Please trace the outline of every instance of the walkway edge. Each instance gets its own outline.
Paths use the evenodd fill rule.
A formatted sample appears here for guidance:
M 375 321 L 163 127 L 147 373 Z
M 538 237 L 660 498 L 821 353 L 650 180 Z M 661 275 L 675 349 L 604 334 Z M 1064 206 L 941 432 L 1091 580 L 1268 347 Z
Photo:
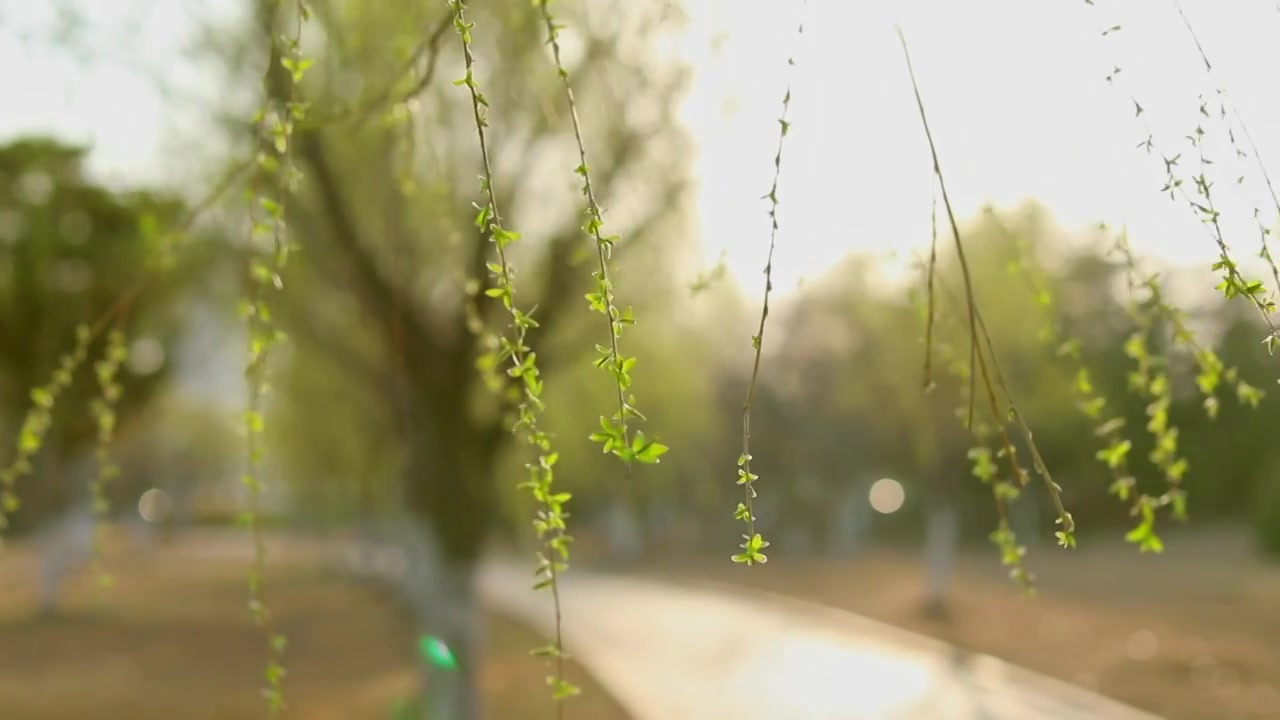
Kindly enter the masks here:
M 562 629 L 565 649 L 626 712 L 632 720 L 663 720 L 662 714 L 645 689 L 640 687 L 631 679 L 628 666 L 611 662 L 608 653 L 595 651 L 601 646 L 587 639 L 583 630 L 572 622 L 567 622 Z M 542 595 L 530 589 L 524 597 L 513 595 L 510 587 L 499 588 L 497 582 L 487 582 L 485 578 L 497 573 L 516 573 L 525 568 L 505 558 L 484 560 L 481 567 L 480 595 L 483 603 L 490 610 L 548 636 L 554 634 L 554 621 L 541 605 L 546 602 Z
M 776 592 L 744 587 L 717 581 L 690 579 L 665 582 L 738 595 L 752 595 L 772 604 L 792 607 L 800 612 L 825 618 L 833 623 L 863 633 L 869 631 L 889 637 L 895 643 L 932 652 L 950 654 L 963 653 L 969 666 L 988 674 L 1002 674 L 1015 683 L 1033 688 L 1038 693 L 1066 703 L 1082 706 L 1097 717 L 1109 720 L 1167 720 L 1162 717 L 1076 686 L 1068 682 L 1021 667 L 991 655 L 966 650 L 937 639 L 836 607 Z

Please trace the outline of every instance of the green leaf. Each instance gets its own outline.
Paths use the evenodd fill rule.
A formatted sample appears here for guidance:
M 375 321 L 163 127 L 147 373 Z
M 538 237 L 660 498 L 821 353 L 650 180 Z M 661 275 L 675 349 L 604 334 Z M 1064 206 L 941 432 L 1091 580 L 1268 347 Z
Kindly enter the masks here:
M 669 451 L 669 447 L 657 441 L 648 444 L 641 449 L 636 454 L 636 459 L 640 462 L 648 464 L 655 464 L 660 462 L 659 458 Z
M 562 679 L 553 676 L 548 678 L 548 684 L 553 690 L 553 699 L 558 701 L 580 694 L 581 690 L 576 686 Z
M 52 408 L 54 404 L 54 395 L 44 388 L 36 388 L 31 391 L 31 397 L 36 406 L 42 409 L 47 410 Z

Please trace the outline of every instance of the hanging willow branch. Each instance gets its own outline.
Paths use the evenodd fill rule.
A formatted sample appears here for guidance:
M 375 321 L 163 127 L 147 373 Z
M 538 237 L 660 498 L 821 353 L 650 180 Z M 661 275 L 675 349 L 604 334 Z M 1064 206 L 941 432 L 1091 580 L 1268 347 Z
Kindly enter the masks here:
M 753 484 L 759 477 L 751 471 L 750 430 L 751 413 L 758 382 L 766 324 L 769 313 L 769 301 L 773 286 L 772 277 L 773 259 L 779 227 L 777 212 L 779 204 L 778 185 L 780 180 L 783 147 L 791 125 L 788 117 L 792 96 L 790 80 L 782 100 L 782 113 L 778 119 L 779 131 L 777 147 L 774 158 L 774 175 L 771 188 L 764 198 L 770 201 L 770 241 L 764 270 L 765 286 L 759 323 L 757 333 L 751 337 L 754 354 L 752 373 L 742 411 L 742 451 L 737 461 L 738 484 L 744 487 L 744 500 L 738 504 L 733 517 L 746 523 L 746 532 L 743 536 L 744 542 L 739 545 L 743 552 L 731 556 L 734 562 L 749 565 L 767 563 L 767 556 L 760 552 L 770 544 L 756 530 L 753 500 L 758 496 Z M 803 36 L 804 26 L 802 21 L 798 26 L 797 35 Z M 789 67 L 795 67 L 794 55 L 786 60 Z
M 1060 546 L 1072 548 L 1076 543 L 1074 518 L 1066 510 L 1060 498 L 1061 489 L 1052 478 L 1033 439 L 1033 433 L 1014 403 L 995 354 L 992 339 L 977 307 L 970 270 L 961 235 L 947 191 L 936 148 L 928 123 L 926 111 L 912 65 L 905 35 L 899 27 L 897 31 L 903 49 L 911 84 L 932 160 L 933 169 L 953 236 L 954 245 L 964 281 L 963 302 L 967 310 L 970 347 L 968 411 L 966 425 L 972 429 L 975 397 L 975 367 L 980 375 L 987 400 L 1003 434 L 1004 453 L 1014 476 L 1023 487 L 1027 482 L 1027 473 L 1020 465 L 1014 447 L 1000 418 L 1007 416 L 1014 421 L 1031 455 L 1033 469 L 1042 479 L 1054 504 L 1060 529 L 1055 533 Z M 929 286 L 931 296 L 935 278 L 940 286 L 943 280 L 937 276 L 935 260 L 930 260 Z M 992 378 L 992 369 L 1005 399 L 1003 413 Z M 932 297 L 928 301 L 932 308 L 934 301 Z M 953 298 L 952 302 L 960 302 L 960 298 Z
M 559 714 L 563 712 L 560 701 L 579 693 L 579 689 L 565 679 L 563 666 L 562 617 L 558 578 L 568 567 L 570 537 L 566 531 L 564 507 L 572 495 L 553 490 L 554 466 L 559 456 L 552 448 L 549 434 L 538 426 L 539 413 L 545 408 L 542 398 L 544 386 L 534 352 L 526 343 L 527 331 L 539 324 L 515 304 L 514 267 L 509 263 L 506 248 L 519 239 L 520 235 L 503 226 L 498 206 L 486 130 L 488 101 L 476 80 L 471 31 L 475 24 L 466 21 L 467 4 L 461 0 L 449 0 L 454 13 L 454 27 L 460 36 L 466 75 L 453 83 L 469 90 L 482 163 L 481 189 L 486 204 L 477 206 L 476 226 L 488 232 L 490 242 L 494 243 L 498 262 L 486 264 L 494 284 L 484 292 L 487 296 L 500 300 L 510 315 L 511 336 L 500 337 L 497 363 L 511 361 L 507 373 L 523 386 L 514 432 L 523 431 L 526 439 L 536 452 L 537 461 L 526 465 L 531 477 L 519 487 L 529 490 L 540 507 L 533 526 L 544 547 L 538 554 L 536 589 L 549 589 L 553 599 L 554 637 L 551 645 L 535 650 L 535 654 L 557 659 L 554 675 L 547 679 Z

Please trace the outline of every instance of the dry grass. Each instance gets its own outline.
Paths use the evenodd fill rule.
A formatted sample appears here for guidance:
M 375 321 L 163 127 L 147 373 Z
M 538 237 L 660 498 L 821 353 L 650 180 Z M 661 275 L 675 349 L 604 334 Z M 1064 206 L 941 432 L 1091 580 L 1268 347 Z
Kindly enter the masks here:
M 1040 578 L 1038 599 L 1023 599 L 999 568 L 994 549 L 976 548 L 963 552 L 951 587 L 949 619 L 930 619 L 922 610 L 924 571 L 918 553 L 875 548 L 852 560 L 800 558 L 773 551 L 767 565 L 748 568 L 731 564 L 728 558 L 669 560 L 649 572 L 681 579 L 722 581 L 774 591 L 842 608 L 1075 683 L 1174 720 L 1280 719 L 1280 567 L 1257 560 L 1245 537 L 1217 532 L 1170 536 L 1168 549 L 1163 556 L 1144 555 L 1118 543 L 1088 541 L 1072 554 L 1047 547 L 1032 551 L 1028 562 Z
M 266 657 L 263 637 L 247 618 L 244 559 L 209 554 L 203 557 L 170 548 L 147 552 L 117 551 L 111 563 L 118 580 L 107 606 L 96 607 L 90 577 L 79 577 L 68 590 L 62 613 L 52 616 L 36 615 L 33 559 L 11 548 L 0 559 L 0 716 L 8 720 L 173 720 L 243 720 L 267 715 L 257 691 Z M 412 692 L 416 677 L 411 662 L 415 641 L 407 615 L 391 597 L 325 570 L 297 554 L 284 565 L 269 570 L 268 600 L 289 640 L 285 689 L 291 717 L 312 720 L 385 719 L 393 701 Z M 516 623 L 490 616 L 481 680 L 487 718 L 549 720 L 553 715 L 541 664 L 528 655 L 528 649 L 545 643 Z M 570 717 L 623 720 L 628 716 L 576 665 L 569 678 L 584 688 L 584 696 L 571 701 Z

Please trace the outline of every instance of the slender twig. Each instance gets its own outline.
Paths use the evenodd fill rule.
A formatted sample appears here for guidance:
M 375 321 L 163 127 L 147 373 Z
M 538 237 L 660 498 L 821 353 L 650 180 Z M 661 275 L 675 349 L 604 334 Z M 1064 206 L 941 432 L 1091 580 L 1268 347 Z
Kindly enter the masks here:
M 976 303 L 974 299 L 971 274 L 952 206 L 946 188 L 935 143 L 928 122 L 924 105 L 911 61 L 907 42 L 903 31 L 899 28 L 895 28 L 901 42 L 914 95 L 930 151 L 934 171 L 943 200 L 948 219 L 952 229 L 954 244 L 962 270 L 965 286 L 965 292 L 970 328 L 970 360 L 971 370 L 975 361 L 979 359 L 976 314 Z M 967 425 L 972 428 L 974 392 L 971 385 L 970 402 L 968 410 Z M 971 384 L 976 381 L 972 370 L 969 375 Z
M 1004 393 L 1009 412 L 1015 419 L 1031 454 L 1034 468 L 1044 481 L 1058 513 L 1057 523 L 1062 527 L 1057 533 L 1059 544 L 1069 548 L 1075 545 L 1074 522 L 1070 513 L 1065 510 L 1060 498 L 1060 488 L 1053 480 L 1033 440 L 1033 434 L 1017 410 L 998 363 L 989 331 L 982 320 L 974 295 L 972 278 L 961 235 L 947 191 L 936 148 L 928 123 L 925 108 L 912 66 L 905 36 L 900 28 L 896 28 L 904 53 L 915 99 L 929 146 L 935 173 L 953 235 L 954 243 L 964 282 L 964 298 L 970 325 L 970 369 L 969 376 L 970 388 L 967 424 L 972 429 L 976 381 L 973 370 L 975 364 L 981 376 L 986 396 L 996 416 L 1000 417 L 999 406 L 985 355 L 989 354 L 998 384 Z M 1005 440 L 1007 455 L 1016 476 L 1025 486 L 1026 474 L 1018 464 L 1002 420 L 998 421 Z M 986 345 L 986 354 L 979 345 L 979 334 Z
M 1024 591 L 1031 595 L 1035 593 L 1034 576 L 1026 568 L 1024 560 L 1026 548 L 1018 544 L 1017 536 L 1010 523 L 1007 505 L 1019 496 L 1026 474 L 1016 462 L 1016 454 L 998 411 L 993 406 L 988 408 L 992 420 L 1001 430 L 1000 454 L 1007 458 L 1016 484 L 1000 479 L 998 467 L 991 459 L 992 451 L 988 445 L 989 425 L 980 421 L 966 427 L 978 444 L 970 449 L 968 455 L 973 464 L 972 474 L 991 487 L 993 500 L 999 520 L 997 528 L 988 538 L 1000 549 L 1002 565 L 1009 567 L 1009 575 Z M 967 380 L 973 366 L 959 360 L 958 355 L 943 336 L 937 339 L 937 348 L 946 362 L 946 367 L 964 384 L 961 392 L 964 405 L 959 411 L 965 413 L 970 403 L 967 392 L 975 386 Z M 920 262 L 920 266 L 927 273 L 927 264 Z
M 1226 106 L 1230 105 L 1231 112 L 1245 137 L 1252 155 L 1263 179 L 1278 217 L 1280 217 L 1280 201 L 1264 161 L 1242 115 L 1234 104 L 1228 100 L 1223 100 L 1227 95 L 1226 88 L 1217 88 L 1222 104 L 1220 117 L 1227 126 L 1228 137 L 1232 145 L 1236 146 L 1235 133 L 1227 118 Z M 1197 34 L 1179 0 L 1171 0 L 1194 44 L 1208 75 L 1213 76 L 1213 67 Z M 1268 246 L 1267 237 L 1270 231 L 1260 223 L 1260 239 L 1261 247 L 1259 256 L 1266 261 L 1276 284 L 1274 291 L 1280 294 L 1280 270 L 1272 255 Z M 1272 338 L 1276 337 L 1276 328 L 1272 326 Z M 1237 154 L 1241 153 L 1237 147 Z
M 416 47 L 397 74 L 397 78 L 382 89 L 356 102 L 352 107 L 323 116 L 314 116 L 299 123 L 299 127 L 310 128 L 353 121 L 359 129 L 374 111 L 414 99 L 427 88 L 435 77 L 442 42 L 453 23 L 453 15 L 450 11 L 435 22 L 425 40 Z M 407 90 L 397 90 L 401 77 L 409 75 L 425 57 L 426 66 Z
M 745 522 L 747 530 L 741 547 L 744 551 L 733 556 L 733 561 L 750 565 L 767 562 L 767 556 L 759 551 L 770 544 L 756 531 L 753 501 L 757 495 L 753 484 L 759 477 L 751 471 L 750 430 L 751 413 L 758 382 L 766 323 L 769 313 L 769 301 L 773 287 L 772 276 L 773 260 L 779 226 L 777 212 L 779 203 L 778 188 L 781 171 L 782 150 L 791 124 L 787 118 L 792 96 L 789 80 L 782 103 L 782 113 L 778 120 L 780 127 L 774 161 L 774 174 L 771 188 L 764 198 L 770 200 L 770 238 L 764 271 L 765 283 L 761 312 L 757 332 L 752 338 L 754 352 L 753 367 L 742 412 L 742 452 L 738 459 L 738 483 L 744 487 L 744 498 L 735 511 L 735 518 Z M 803 36 L 804 26 L 802 20 L 798 26 L 797 36 Z M 795 65 L 794 55 L 787 60 L 789 68 Z
M 263 403 L 267 388 L 271 353 L 284 338 L 271 316 L 267 293 L 283 289 L 281 277 L 292 249 L 286 227 L 287 206 L 298 172 L 293 163 L 294 133 L 298 121 L 304 118 L 306 105 L 297 101 L 297 88 L 312 61 L 302 58 L 300 45 L 303 25 L 310 15 L 305 0 L 292 0 L 293 21 L 292 34 L 276 40 L 274 29 L 277 14 L 287 0 L 277 0 L 263 7 L 261 20 L 269 41 L 268 61 L 262 77 L 263 105 L 255 120 L 257 190 L 250 212 L 249 298 L 243 308 L 248 346 L 244 373 L 249 395 L 244 418 L 246 438 L 243 482 L 248 492 L 245 517 L 253 549 L 253 558 L 249 574 L 249 604 L 253 619 L 266 636 L 268 656 L 264 694 L 271 715 L 285 711 L 282 685 L 285 672 L 282 661 L 287 639 L 279 633 L 265 604 L 263 590 L 266 560 L 265 538 L 261 527 L 260 506 L 263 484 L 257 473 L 262 460 L 265 425 Z M 270 237 L 272 251 L 266 260 L 257 256 L 256 241 L 263 236 Z
M 936 272 L 937 252 L 937 187 L 934 173 L 931 169 L 931 202 L 930 225 L 931 229 L 930 250 L 926 272 L 927 298 L 926 333 L 923 378 L 923 384 L 926 391 L 931 389 L 934 385 L 932 376 L 933 340 L 936 306 L 934 277 Z
M 574 171 L 583 178 L 582 192 L 587 200 L 587 220 L 582 228 L 595 242 L 597 252 L 596 291 L 586 295 L 591 308 L 603 314 L 606 318 L 610 344 L 600 352 L 596 365 L 606 370 L 614 377 L 618 410 L 608 431 L 599 434 L 598 439 L 623 460 L 629 476 L 632 456 L 645 451 L 643 436 L 638 434 L 642 445 L 633 448 L 628 422 L 629 418 L 638 416 L 632 402 L 628 402 L 625 392 L 631 384 L 629 369 L 635 362 L 635 358 L 626 358 L 620 353 L 619 340 L 624 326 L 635 322 L 631 310 L 621 311 L 614 305 L 614 286 L 608 264 L 618 240 L 617 236 L 605 236 L 602 232 L 604 221 L 589 168 L 581 122 L 568 72 L 562 60 L 558 26 L 549 8 L 550 0 L 538 0 L 559 77 L 563 86 L 579 154 L 579 164 Z M 602 418 L 602 425 L 608 425 Z
M 1212 268 L 1223 271 L 1223 280 L 1218 287 L 1227 298 L 1242 294 L 1255 306 L 1268 328 L 1268 334 L 1264 341 L 1272 351 L 1280 341 L 1280 331 L 1270 316 L 1274 310 L 1274 303 L 1265 298 L 1265 286 L 1261 281 L 1247 281 L 1231 257 L 1218 220 L 1220 214 L 1213 205 L 1211 193 L 1212 183 L 1208 181 L 1204 168 L 1208 163 L 1203 154 L 1202 142 L 1203 128 L 1197 127 L 1194 135 L 1189 136 L 1200 157 L 1201 174 L 1194 178 L 1197 191 L 1204 199 L 1204 203 L 1197 202 L 1187 191 L 1182 180 L 1176 177 L 1174 170 L 1181 156 L 1181 152 L 1170 157 L 1157 150 L 1151 126 L 1144 116 L 1145 110 L 1140 102 L 1130 93 L 1129 98 L 1135 109 L 1134 117 L 1141 120 L 1146 131 L 1146 139 L 1137 146 L 1150 153 L 1154 151 L 1160 155 L 1165 167 L 1166 184 L 1161 191 L 1169 193 L 1171 200 L 1180 195 L 1191 211 L 1206 227 L 1206 231 L 1217 246 L 1219 259 Z M 1212 73 L 1212 65 L 1192 26 L 1177 0 L 1172 1 L 1195 45 L 1207 73 Z M 1104 79 L 1115 87 L 1122 68 L 1116 66 Z M 1102 32 L 1102 36 L 1115 36 L 1122 27 L 1115 25 Z M 1266 248 L 1264 227 L 1263 238 L 1263 256 L 1270 261 L 1270 253 Z M 1200 109 L 1202 115 L 1209 116 L 1202 97 Z M 1272 272 L 1280 283 L 1280 271 Z

